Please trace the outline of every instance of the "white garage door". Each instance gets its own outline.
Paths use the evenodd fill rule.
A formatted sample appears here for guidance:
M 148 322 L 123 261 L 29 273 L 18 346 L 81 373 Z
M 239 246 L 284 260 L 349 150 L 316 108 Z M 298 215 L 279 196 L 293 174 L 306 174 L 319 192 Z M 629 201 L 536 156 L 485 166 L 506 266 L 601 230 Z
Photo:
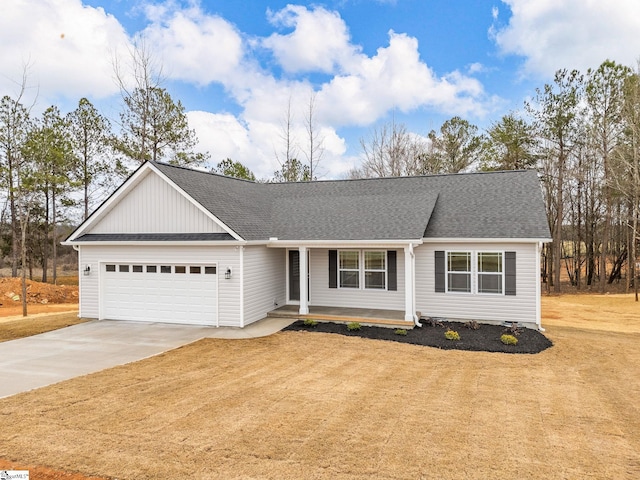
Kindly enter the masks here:
M 102 318 L 110 319 L 209 325 L 217 325 L 217 267 L 212 265 L 120 263 L 101 263 Z

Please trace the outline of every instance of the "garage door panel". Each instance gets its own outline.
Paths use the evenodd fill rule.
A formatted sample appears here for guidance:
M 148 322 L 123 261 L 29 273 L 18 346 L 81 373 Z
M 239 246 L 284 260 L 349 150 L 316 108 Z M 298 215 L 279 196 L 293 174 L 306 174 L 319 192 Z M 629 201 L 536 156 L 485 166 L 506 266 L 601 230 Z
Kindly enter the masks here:
M 168 263 L 154 265 L 138 264 L 120 264 L 115 262 L 102 264 L 101 270 L 103 318 L 156 322 L 213 325 L 217 325 L 217 274 L 205 274 L 205 268 L 213 265 L 191 265 Z M 108 272 L 107 265 L 115 265 Z

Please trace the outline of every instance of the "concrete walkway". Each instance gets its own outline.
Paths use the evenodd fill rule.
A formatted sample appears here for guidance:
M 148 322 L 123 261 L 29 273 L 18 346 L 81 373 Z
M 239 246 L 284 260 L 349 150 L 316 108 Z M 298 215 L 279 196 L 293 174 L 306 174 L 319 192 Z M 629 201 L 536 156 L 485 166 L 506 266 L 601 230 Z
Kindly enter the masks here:
M 289 318 L 266 318 L 243 329 L 230 327 L 204 327 L 200 326 L 103 320 L 88 322 L 34 336 L 0 343 L 0 398 L 31 390 L 83 375 L 146 358 L 204 338 L 245 339 L 271 335 L 295 321 Z

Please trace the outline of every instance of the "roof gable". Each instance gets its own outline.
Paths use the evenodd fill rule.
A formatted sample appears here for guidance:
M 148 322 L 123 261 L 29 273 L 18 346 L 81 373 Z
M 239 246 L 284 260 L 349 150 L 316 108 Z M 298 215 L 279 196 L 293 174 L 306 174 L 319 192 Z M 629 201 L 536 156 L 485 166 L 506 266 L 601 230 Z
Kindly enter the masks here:
M 146 163 L 135 172 L 84 222 L 69 236 L 68 241 L 72 241 L 86 235 L 123 234 L 176 234 L 180 233 L 209 234 L 221 234 L 238 236 L 223 225 L 209 210 L 197 204 L 191 197 L 176 186 L 150 163 Z

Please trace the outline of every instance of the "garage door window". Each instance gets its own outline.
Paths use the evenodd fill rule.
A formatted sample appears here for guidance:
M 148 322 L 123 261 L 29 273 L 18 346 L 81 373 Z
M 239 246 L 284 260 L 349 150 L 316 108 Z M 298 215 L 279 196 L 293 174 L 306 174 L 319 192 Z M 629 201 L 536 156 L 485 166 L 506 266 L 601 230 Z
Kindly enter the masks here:
M 164 273 L 202 275 L 200 274 L 214 275 L 218 272 L 216 266 L 188 265 L 166 265 L 116 264 L 105 264 L 105 272 L 134 273 L 157 273 L 159 272 Z

